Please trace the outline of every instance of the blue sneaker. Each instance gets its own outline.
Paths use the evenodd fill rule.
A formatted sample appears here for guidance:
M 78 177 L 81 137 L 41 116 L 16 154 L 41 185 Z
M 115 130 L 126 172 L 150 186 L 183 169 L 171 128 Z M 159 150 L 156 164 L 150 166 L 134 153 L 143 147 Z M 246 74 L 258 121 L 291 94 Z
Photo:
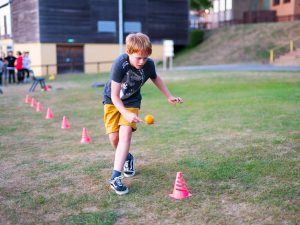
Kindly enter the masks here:
M 116 177 L 112 180 L 110 180 L 110 185 L 113 190 L 119 195 L 127 194 L 128 192 L 128 188 L 124 185 L 123 184 L 121 180 L 123 178 L 120 176 L 118 177 Z
M 135 174 L 135 169 L 134 162 L 135 160 L 133 156 L 132 155 L 132 159 L 128 160 L 125 161 L 124 166 L 124 176 L 127 177 L 133 177 Z

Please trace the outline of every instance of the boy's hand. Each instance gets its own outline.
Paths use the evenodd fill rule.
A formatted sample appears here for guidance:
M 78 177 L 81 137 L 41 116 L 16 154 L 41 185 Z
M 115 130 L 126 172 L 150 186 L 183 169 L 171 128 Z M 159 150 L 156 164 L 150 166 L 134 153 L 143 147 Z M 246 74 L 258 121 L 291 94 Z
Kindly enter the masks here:
M 176 97 L 172 96 L 168 98 L 169 103 L 174 104 L 172 105 L 176 105 L 177 103 L 181 103 L 179 104 L 183 103 L 183 99 L 179 97 Z
M 123 116 L 129 121 L 127 122 L 134 123 L 139 123 L 144 121 L 140 118 L 134 113 L 127 111 L 127 113 Z

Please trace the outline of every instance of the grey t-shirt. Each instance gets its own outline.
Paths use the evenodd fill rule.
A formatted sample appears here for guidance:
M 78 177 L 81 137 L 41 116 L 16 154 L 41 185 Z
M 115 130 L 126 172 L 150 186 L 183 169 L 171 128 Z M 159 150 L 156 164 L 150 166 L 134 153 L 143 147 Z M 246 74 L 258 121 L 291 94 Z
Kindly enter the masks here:
M 146 81 L 150 78 L 154 80 L 157 76 L 154 63 L 152 59 L 148 58 L 145 64 L 142 69 L 137 69 L 130 65 L 129 58 L 127 54 L 121 54 L 114 62 L 110 74 L 109 81 L 105 85 L 103 93 L 103 104 L 113 104 L 111 98 L 111 80 L 121 84 L 120 97 L 125 107 L 129 107 L 140 108 L 142 96 L 141 97 L 140 89 Z

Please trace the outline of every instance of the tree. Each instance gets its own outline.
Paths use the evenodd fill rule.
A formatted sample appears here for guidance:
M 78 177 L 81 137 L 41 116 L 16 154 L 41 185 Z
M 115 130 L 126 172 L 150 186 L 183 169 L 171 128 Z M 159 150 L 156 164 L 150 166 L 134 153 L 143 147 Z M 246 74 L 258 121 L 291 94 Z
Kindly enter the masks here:
M 190 0 L 190 8 L 193 9 L 197 10 L 204 9 L 208 9 L 212 7 L 212 2 L 209 0 Z

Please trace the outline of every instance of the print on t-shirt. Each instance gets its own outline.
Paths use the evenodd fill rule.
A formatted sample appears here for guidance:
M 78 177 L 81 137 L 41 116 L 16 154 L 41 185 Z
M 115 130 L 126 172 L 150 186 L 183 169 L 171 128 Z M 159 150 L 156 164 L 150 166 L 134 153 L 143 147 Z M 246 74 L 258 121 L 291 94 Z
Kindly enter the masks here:
M 130 68 L 129 67 L 121 83 L 120 98 L 123 100 L 128 98 L 138 91 L 141 87 L 143 85 L 144 77 L 143 75 L 144 73 L 142 69 L 135 72 Z M 128 64 L 126 63 L 127 65 L 125 66 L 128 66 Z

